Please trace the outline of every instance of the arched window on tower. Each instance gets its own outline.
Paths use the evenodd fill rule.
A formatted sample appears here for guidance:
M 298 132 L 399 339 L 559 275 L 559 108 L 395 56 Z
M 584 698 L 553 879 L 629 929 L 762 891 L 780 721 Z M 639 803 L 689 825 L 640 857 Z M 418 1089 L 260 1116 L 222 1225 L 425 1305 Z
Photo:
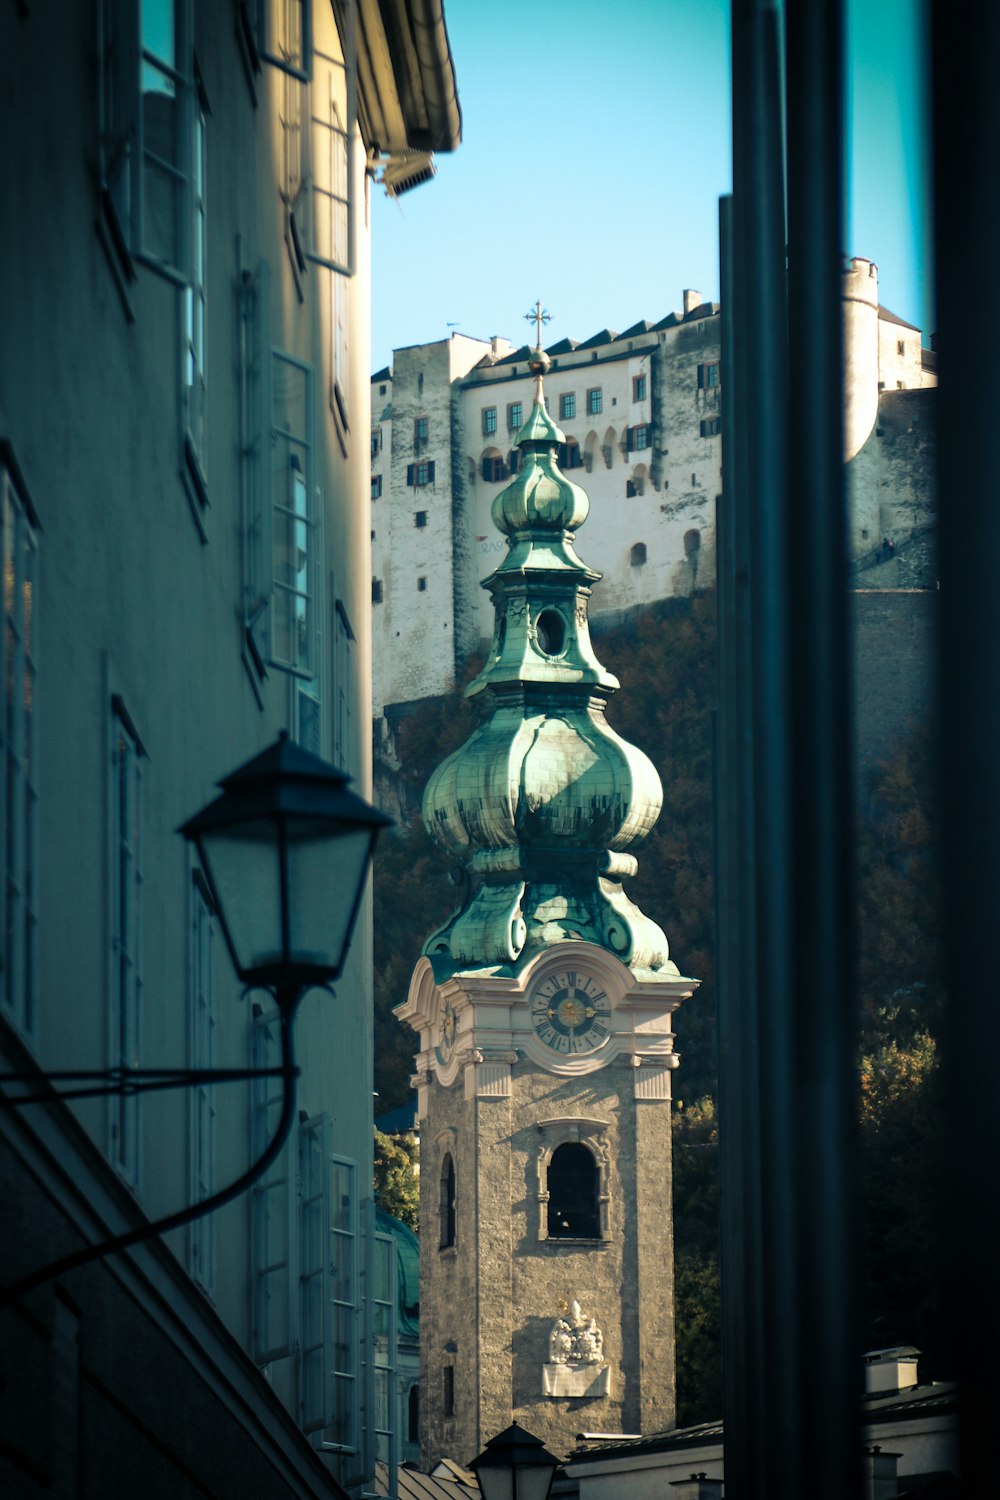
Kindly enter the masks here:
M 456 1193 L 455 1169 L 453 1159 L 450 1153 L 445 1153 L 441 1167 L 439 1211 L 440 1215 L 440 1237 L 439 1248 L 443 1249 L 455 1246 L 456 1230 L 455 1203 Z
M 599 1190 L 599 1171 L 597 1161 L 588 1147 L 578 1142 L 569 1142 L 556 1147 L 549 1163 L 547 1177 L 548 1205 L 548 1238 L 600 1239 Z

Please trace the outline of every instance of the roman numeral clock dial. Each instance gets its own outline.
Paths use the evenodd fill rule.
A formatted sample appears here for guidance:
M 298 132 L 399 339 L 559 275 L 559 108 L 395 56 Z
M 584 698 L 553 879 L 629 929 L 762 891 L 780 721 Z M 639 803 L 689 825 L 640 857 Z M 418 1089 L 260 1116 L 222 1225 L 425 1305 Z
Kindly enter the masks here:
M 594 1052 L 604 1044 L 610 1033 L 610 1005 L 606 994 L 590 976 L 578 971 L 566 970 L 551 974 L 532 991 L 530 1001 L 533 1028 L 538 1038 L 555 1053 L 566 1057 Z

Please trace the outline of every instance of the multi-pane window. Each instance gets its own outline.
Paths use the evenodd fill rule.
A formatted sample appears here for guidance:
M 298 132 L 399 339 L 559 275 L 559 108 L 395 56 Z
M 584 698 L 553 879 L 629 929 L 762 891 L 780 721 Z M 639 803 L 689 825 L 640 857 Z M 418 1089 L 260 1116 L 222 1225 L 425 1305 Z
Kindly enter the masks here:
M 3 839 L 3 979 L 0 996 L 6 1018 L 30 1041 L 36 1030 L 36 939 L 35 852 L 36 806 L 34 740 L 36 626 L 34 609 L 37 554 L 36 535 L 25 497 L 20 493 L 13 459 L 0 444 L 0 490 L 4 591 L 4 650 L 3 775 L 0 781 L 0 835 Z
M 486 454 L 481 461 L 481 472 L 484 480 L 491 483 L 501 482 L 506 476 L 506 467 L 502 456 L 498 454 Z
M 382 428 L 379 426 L 372 430 L 371 437 L 371 456 L 374 460 L 382 450 L 383 442 Z
M 204 1070 L 214 1067 L 214 1034 L 215 1022 L 213 973 L 214 937 L 213 909 L 201 879 L 197 875 L 192 882 L 189 963 L 189 1042 L 190 1064 L 193 1069 Z M 200 1079 L 192 1088 L 190 1098 L 190 1127 L 191 1195 L 193 1203 L 204 1201 L 214 1190 L 215 1101 L 213 1085 Z M 189 1262 L 193 1279 L 211 1296 L 215 1291 L 215 1216 L 209 1214 L 192 1221 L 188 1228 Z
M 331 1248 L 329 1154 L 330 1121 L 326 1114 L 302 1123 L 299 1134 L 300 1230 L 300 1392 L 302 1427 L 307 1433 L 327 1428 L 333 1418 L 331 1366 L 332 1309 L 330 1252 Z
M 714 389 L 720 385 L 720 363 L 716 362 L 698 364 L 697 372 L 697 383 L 699 389 Z
M 356 1170 L 354 1162 L 331 1156 L 329 1163 L 329 1269 L 331 1337 L 327 1367 L 332 1373 L 331 1416 L 322 1433 L 323 1445 L 353 1451 L 358 1447 L 360 1403 L 358 1371 L 359 1339 L 359 1285 Z
M 425 416 L 417 416 L 414 421 L 414 451 L 419 453 L 427 445 L 429 432 L 429 419 Z
M 371 476 L 371 498 L 373 501 L 381 498 L 383 491 L 383 476 L 380 474 Z
M 419 529 L 427 527 L 428 514 L 426 510 L 418 510 L 414 516 L 414 524 Z
M 412 463 L 407 466 L 407 484 L 412 487 L 422 487 L 435 482 L 435 460 L 425 460 L 416 463 Z
M 603 395 L 602 388 L 592 388 L 587 390 L 587 411 L 590 415 L 603 413 Z
M 700 434 L 704 437 L 710 437 L 719 435 L 721 431 L 721 419 L 717 416 L 701 420 L 700 426 Z
M 273 665 L 314 679 L 317 673 L 317 519 L 313 506 L 312 371 L 286 354 L 272 353 L 271 483 L 273 538 L 273 589 L 271 605 L 270 660 Z
M 192 110 L 195 100 L 192 77 L 191 0 L 160 0 L 156 5 L 127 0 L 100 0 L 98 7 L 99 135 L 98 150 L 103 204 L 115 246 L 129 272 L 133 253 L 187 283 L 191 273 L 193 150 Z
M 287 1356 L 294 1350 L 298 1326 L 298 1300 L 295 1294 L 297 1275 L 297 1221 L 293 1212 L 295 1183 L 291 1148 L 286 1145 L 276 1161 L 252 1188 L 253 1314 L 253 1347 L 255 1360 L 262 1364 Z M 255 1157 L 261 1155 L 277 1127 L 285 1094 L 281 1077 L 255 1079 L 253 1086 L 253 1141 Z M 278 1013 L 255 1013 L 252 1034 L 253 1066 L 258 1069 L 274 1068 L 281 1062 Z
M 120 700 L 114 700 L 111 719 L 111 971 L 111 1065 L 127 1071 L 139 1067 L 141 1052 L 142 969 L 141 962 L 142 866 L 141 823 L 142 747 Z M 121 1093 L 110 1098 L 111 1159 L 130 1185 L 138 1185 L 139 1159 L 139 1096 Z
M 626 451 L 639 451 L 650 447 L 649 429 L 647 424 L 640 424 L 633 427 L 627 428 L 625 433 Z
M 497 430 L 497 409 L 494 405 L 482 409 L 482 430 L 484 435 L 489 435 L 494 434 Z
M 523 423 L 523 403 L 521 401 L 509 403 L 507 407 L 507 424 L 508 432 L 515 433 L 520 430 Z
M 186 456 L 198 489 L 204 490 L 206 419 L 206 249 L 207 243 L 205 197 L 205 115 L 200 100 L 195 96 L 192 118 L 192 239 L 191 280 L 183 292 L 182 406 L 184 412 Z M 199 497 L 203 502 L 207 497 L 202 493 Z
M 644 373 L 634 377 L 632 382 L 633 390 L 633 401 L 638 403 L 646 400 L 647 396 L 647 375 Z
M 389 1466 L 390 1484 L 395 1471 L 397 1434 L 396 1427 L 396 1253 L 392 1236 L 376 1233 L 373 1237 L 373 1289 L 371 1303 L 373 1331 L 374 1428 L 375 1457 Z
M 354 95 L 355 75 L 353 64 L 353 4 L 342 7 L 345 23 L 345 59 L 339 59 L 316 50 L 312 65 L 312 146 L 310 177 L 312 193 L 310 259 L 342 275 L 352 275 L 354 268 L 353 204 L 354 196 L 352 134 L 357 111 Z
M 560 419 L 570 419 L 574 418 L 576 414 L 575 393 L 569 392 L 560 394 L 559 403 L 559 409 Z
M 334 611 L 334 671 L 335 675 L 334 760 L 344 770 L 350 771 L 352 763 L 352 679 L 353 673 L 352 646 L 356 639 L 343 602 L 338 598 Z M 373 579 L 373 602 L 381 602 L 381 582 Z M 376 583 L 379 591 L 376 600 Z
M 578 440 L 572 437 L 567 439 L 565 443 L 559 445 L 557 453 L 557 461 L 560 468 L 566 470 L 582 467 L 582 451 Z

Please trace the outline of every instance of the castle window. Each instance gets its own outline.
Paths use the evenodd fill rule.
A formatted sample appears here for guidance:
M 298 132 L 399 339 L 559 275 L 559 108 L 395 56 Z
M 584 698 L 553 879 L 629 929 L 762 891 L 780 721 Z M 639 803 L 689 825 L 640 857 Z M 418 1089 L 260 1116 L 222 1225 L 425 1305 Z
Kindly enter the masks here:
M 379 394 L 384 396 L 387 390 L 387 386 L 384 384 L 380 384 L 379 389 Z
M 431 460 L 407 465 L 407 484 L 413 487 L 422 487 L 435 482 L 435 461 Z
M 483 408 L 482 415 L 482 430 L 484 435 L 491 435 L 497 431 L 497 408 L 494 406 Z
M 564 443 L 559 445 L 557 460 L 559 467 L 564 470 L 571 470 L 582 466 L 582 450 L 577 439 L 571 437 Z
M 627 452 L 640 451 L 650 447 L 649 429 L 647 423 L 625 428 L 625 443 Z
M 519 450 L 515 449 L 509 452 L 507 458 L 507 466 L 509 474 L 513 476 L 517 473 L 519 465 L 520 457 Z
M 897 340 L 897 353 L 900 357 L 905 355 L 905 340 Z
M 587 390 L 587 410 L 588 414 L 600 414 L 603 409 L 603 397 L 602 388 L 592 388 Z
M 455 1414 L 454 1383 L 454 1365 L 444 1365 L 442 1372 L 443 1386 L 442 1393 L 444 1418 L 453 1418 Z
M 626 498 L 634 498 L 638 493 L 635 481 L 629 478 L 626 482 Z
M 439 1248 L 443 1249 L 453 1247 L 456 1241 L 456 1217 L 455 1213 L 456 1195 L 456 1182 L 454 1162 L 451 1154 L 446 1152 L 442 1164 L 440 1180 L 439 1212 L 440 1220 L 440 1233 Z
M 509 432 L 513 433 L 518 431 L 523 424 L 523 403 L 519 401 L 517 402 L 509 403 L 507 409 L 507 427 Z
M 646 543 L 638 542 L 632 546 L 630 556 L 630 564 L 634 567 L 644 565 L 647 561 L 647 552 Z
M 418 416 L 414 422 L 414 451 L 419 453 L 427 445 L 429 433 L 429 419 L 425 416 Z
M 415 527 L 419 529 L 426 527 L 427 524 L 428 514 L 426 510 L 420 510 L 415 513 L 414 520 Z
M 379 604 L 383 602 L 383 585 L 382 580 L 373 577 L 372 584 L 372 603 Z
M 547 1177 L 548 1203 L 548 1238 L 596 1239 L 600 1237 L 599 1178 L 597 1162 L 588 1147 L 578 1142 L 567 1142 L 557 1147 L 550 1160 Z
M 493 483 L 501 482 L 506 476 L 506 471 L 504 461 L 501 455 L 492 450 L 482 457 L 481 469 L 483 480 Z
M 375 475 L 371 477 L 371 499 L 375 500 L 381 497 L 383 484 L 383 475 Z
M 427 581 L 426 576 L 419 576 L 417 584 L 418 588 L 418 591 L 423 592 L 427 590 Z
M 718 362 L 698 364 L 697 383 L 699 389 L 714 389 L 720 385 L 720 366 Z
M 721 430 L 721 423 L 719 417 L 713 417 L 702 420 L 700 424 L 700 434 L 704 437 L 710 437 L 719 435 Z
M 576 414 L 575 399 L 575 393 L 564 393 L 560 395 L 560 419 L 570 419 L 574 418 Z
M 637 376 L 633 377 L 633 402 L 644 402 L 647 398 L 647 378 L 645 373 Z

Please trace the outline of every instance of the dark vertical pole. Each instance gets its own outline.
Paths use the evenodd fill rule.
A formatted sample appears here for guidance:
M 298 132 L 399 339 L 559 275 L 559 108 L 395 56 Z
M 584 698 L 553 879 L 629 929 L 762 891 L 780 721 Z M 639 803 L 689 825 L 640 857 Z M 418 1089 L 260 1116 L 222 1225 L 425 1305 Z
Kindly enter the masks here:
M 719 777 L 735 773 L 735 789 L 719 789 L 719 858 L 730 861 L 720 895 L 720 1137 L 722 1142 L 724 1394 L 727 1493 L 732 1500 L 808 1494 L 844 1500 L 861 1481 L 854 1458 L 857 1351 L 852 1344 L 851 1192 L 854 1021 L 849 882 L 850 783 L 840 307 L 841 195 L 840 0 L 787 0 L 787 134 L 780 13 L 776 0 L 733 0 L 734 193 L 729 285 L 726 276 L 726 209 L 723 213 L 724 283 L 732 312 L 723 339 L 730 363 L 726 394 L 728 460 L 721 540 Z M 749 655 L 739 659 L 740 578 L 749 579 Z M 784 147 L 789 168 L 787 228 Z
M 1000 279 L 997 274 L 1000 210 L 995 183 L 1000 146 L 1000 10 L 962 0 L 933 7 L 934 210 L 939 370 L 939 458 L 942 804 L 949 996 L 948 1028 L 944 1038 L 950 1144 L 947 1206 L 949 1318 L 955 1341 L 950 1354 L 960 1385 L 963 1494 L 986 1495 L 996 1491 L 996 1415 L 1000 1407 L 1000 1306 L 996 1263 L 1000 1234 L 1000 1091 L 996 1079 L 1000 1048 L 1000 1004 L 995 937 L 1000 890 L 1000 462 L 997 423 L 1000 406 L 1000 374 L 994 336 L 1000 325 Z
M 788 785 L 788 631 L 785 245 L 780 12 L 774 0 L 733 0 L 733 237 L 731 322 L 733 431 L 724 438 L 732 448 L 734 527 L 748 581 L 747 640 L 738 704 L 741 762 L 738 772 L 740 937 L 745 944 L 737 959 L 750 973 L 734 999 L 746 1011 L 740 1018 L 720 1014 L 722 1060 L 730 1048 L 726 1028 L 734 1022 L 741 1063 L 720 1082 L 720 1140 L 725 1140 L 722 1183 L 723 1255 L 731 1279 L 723 1284 L 725 1425 L 729 1445 L 725 1478 L 731 1500 L 785 1493 L 774 1484 L 798 1439 L 786 1416 L 790 1370 L 782 1362 L 781 1340 L 794 1294 L 794 1268 L 788 1237 L 776 1231 L 790 1195 L 791 1111 L 790 965 L 789 854 L 785 790 Z M 742 1240 L 750 1253 L 734 1285 L 731 1236 L 736 1216 L 743 1216 Z M 743 1180 L 735 1181 L 734 1154 Z
M 794 906 L 792 1015 L 795 1103 L 794 1216 L 799 1281 L 794 1343 L 788 1349 L 799 1385 L 796 1414 L 811 1493 L 834 1500 L 850 1495 L 860 1485 L 860 1454 L 856 1438 L 860 1369 L 855 1302 L 854 1241 L 858 1010 L 853 938 L 852 859 L 852 733 L 848 601 L 849 569 L 844 464 L 843 315 L 841 293 L 843 237 L 843 24 L 841 0 L 786 0 L 786 112 L 788 195 L 789 447 L 792 508 L 788 517 L 791 605 L 791 873 Z
M 723 472 L 716 522 L 719 683 L 714 750 L 716 964 L 718 1008 L 721 1195 L 724 1207 L 721 1221 L 720 1260 L 723 1289 L 723 1402 L 726 1418 L 727 1483 L 733 1496 L 748 1493 L 739 1477 L 756 1472 L 765 1384 L 751 1375 L 752 1362 L 763 1345 L 759 1064 L 755 946 L 753 775 L 749 511 L 734 458 L 745 451 L 745 437 L 741 432 L 733 311 L 736 304 L 732 199 L 720 201 L 721 353 Z

